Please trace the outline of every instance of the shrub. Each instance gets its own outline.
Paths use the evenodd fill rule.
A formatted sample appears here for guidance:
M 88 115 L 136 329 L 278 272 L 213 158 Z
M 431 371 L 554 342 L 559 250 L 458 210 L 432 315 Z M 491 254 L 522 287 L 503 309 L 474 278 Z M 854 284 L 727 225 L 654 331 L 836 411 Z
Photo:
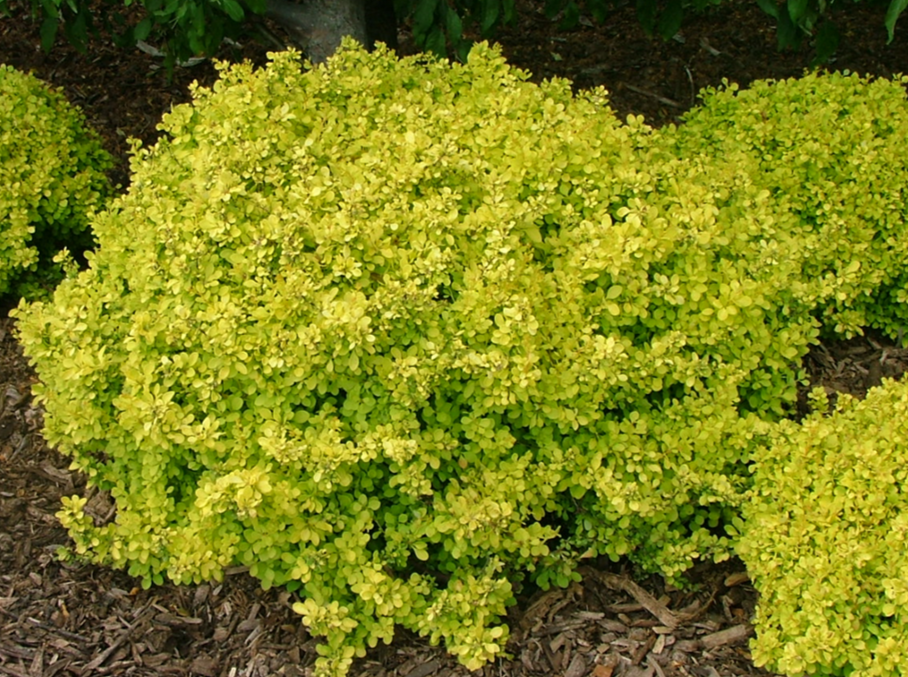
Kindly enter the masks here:
M 815 674 L 889 677 L 908 674 L 908 501 L 903 490 L 908 480 L 908 383 L 888 382 L 859 402 L 841 395 L 835 413 L 827 418 L 825 396 L 820 396 L 817 411 L 800 425 L 787 421 L 780 424 L 776 441 L 757 453 L 752 501 L 745 504 L 746 528 L 738 549 L 760 594 L 756 622 L 757 636 L 752 645 L 755 662 L 786 674 Z
M 799 79 L 754 82 L 746 91 L 729 84 L 723 90 L 707 89 L 702 94 L 703 104 L 686 115 L 683 125 L 666 133 L 675 139 L 677 153 L 704 152 L 738 166 L 746 164 L 754 182 L 770 191 L 776 210 L 776 222 L 784 224 L 785 255 L 802 270 L 802 282 L 793 292 L 799 302 L 816 307 L 818 317 L 826 329 L 850 336 L 871 325 L 895 337 L 908 325 L 908 238 L 906 231 L 908 208 L 904 188 L 908 183 L 908 109 L 904 86 L 908 79 L 868 81 L 853 74 L 812 74 Z
M 101 206 L 110 188 L 104 172 L 112 166 L 112 160 L 102 148 L 96 135 L 86 128 L 82 114 L 68 103 L 63 96 L 33 77 L 19 72 L 8 66 L 0 65 L 0 98 L 7 108 L 0 118 L 0 294 L 6 293 L 23 272 L 47 267 L 55 253 L 65 244 L 74 245 L 84 244 L 90 211 Z
M 35 392 L 46 408 L 45 436 L 117 502 L 116 521 L 95 524 L 80 497 L 67 498 L 61 515 L 81 556 L 128 569 L 147 583 L 218 578 L 226 566 L 245 563 L 264 586 L 285 585 L 304 599 L 295 606 L 314 634 L 325 636 L 319 671 L 340 675 L 367 645 L 389 640 L 396 622 L 440 642 L 472 669 L 498 654 L 507 634 L 496 622 L 525 573 L 541 585 L 567 583 L 580 556 L 628 557 L 649 569 L 675 577 L 699 557 L 727 557 L 733 545 L 727 533 L 749 484 L 749 455 L 794 393 L 798 363 L 819 330 L 813 307 L 801 294 L 803 258 L 784 256 L 798 242 L 779 223 L 771 192 L 742 169 L 693 152 L 687 160 L 636 117 L 620 125 L 599 90 L 575 97 L 562 80 L 533 86 L 489 47 L 478 46 L 463 66 L 347 46 L 327 64 L 303 73 L 293 53 L 278 54 L 267 68 L 225 67 L 219 82 L 164 118 L 165 139 L 135 154 L 131 190 L 92 220 L 99 245 L 88 269 L 62 282 L 52 301 L 19 309 L 20 339 L 42 378 Z

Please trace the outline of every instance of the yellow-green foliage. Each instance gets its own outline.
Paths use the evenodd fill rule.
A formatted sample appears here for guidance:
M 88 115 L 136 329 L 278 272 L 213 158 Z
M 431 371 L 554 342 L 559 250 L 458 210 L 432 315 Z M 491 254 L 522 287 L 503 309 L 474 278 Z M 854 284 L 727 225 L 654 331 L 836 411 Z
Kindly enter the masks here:
M 776 441 L 758 452 L 752 501 L 745 504 L 746 528 L 738 548 L 760 593 L 753 653 L 757 663 L 789 675 L 809 674 L 890 677 L 908 674 L 908 502 L 905 491 L 908 480 L 908 382 L 888 382 L 881 388 L 873 389 L 861 403 L 842 396 L 834 414 L 827 417 L 825 398 L 820 396 L 818 411 L 799 425 L 787 421 L 780 424 Z
M 101 147 L 96 135 L 87 129 L 82 114 L 68 103 L 63 96 L 35 78 L 0 64 L 0 99 L 3 103 L 3 112 L 0 116 L 0 295 L 8 291 L 12 282 L 24 271 L 49 262 L 56 251 L 85 232 L 88 225 L 88 212 L 101 206 L 110 188 L 104 173 L 112 164 L 111 158 Z
M 851 73 L 812 74 L 794 80 L 756 82 L 743 91 L 734 84 L 720 90 L 704 90 L 702 105 L 686 116 L 684 124 L 667 134 L 676 136 L 678 153 L 703 152 L 739 166 L 746 165 L 753 180 L 771 191 L 777 218 L 793 244 L 784 251 L 803 268 L 806 285 L 794 291 L 797 298 L 809 304 L 818 303 L 818 315 L 829 330 L 849 335 L 869 326 L 880 327 L 894 337 L 908 324 L 908 238 L 904 233 L 908 215 L 908 143 L 908 103 L 904 86 L 908 78 L 869 81 Z
M 676 576 L 698 557 L 724 557 L 733 545 L 726 533 L 750 481 L 746 463 L 768 426 L 758 416 L 782 411 L 794 392 L 797 364 L 818 332 L 814 303 L 802 293 L 804 257 L 786 256 L 797 243 L 778 224 L 772 192 L 744 169 L 697 154 L 677 159 L 666 141 L 636 118 L 619 124 L 600 90 L 574 97 L 565 81 L 533 86 L 489 47 L 477 46 L 464 66 L 346 47 L 327 64 L 304 73 L 293 53 L 278 54 L 266 69 L 226 67 L 219 82 L 164 118 L 165 139 L 134 157 L 131 190 L 92 220 L 99 247 L 89 269 L 63 282 L 52 302 L 21 306 L 21 339 L 43 382 L 34 389 L 46 408 L 46 437 L 118 502 L 116 522 L 95 525 L 78 496 L 66 500 L 61 516 L 81 553 L 152 581 L 217 579 L 227 565 L 246 564 L 265 586 L 285 585 L 304 598 L 296 607 L 314 633 L 325 637 L 320 671 L 340 675 L 366 646 L 390 639 L 395 622 L 440 642 L 472 669 L 498 654 L 508 633 L 496 623 L 512 596 L 511 583 L 527 573 L 541 585 L 567 582 L 579 556 L 626 555 L 650 569 Z

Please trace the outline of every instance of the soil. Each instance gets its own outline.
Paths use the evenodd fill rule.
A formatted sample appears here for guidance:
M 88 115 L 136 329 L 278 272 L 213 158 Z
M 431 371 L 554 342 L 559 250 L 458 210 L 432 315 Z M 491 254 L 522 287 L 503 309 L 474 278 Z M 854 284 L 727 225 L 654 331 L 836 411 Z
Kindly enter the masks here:
M 11 319 L 0 319 L 0 675 L 39 677 L 59 675 L 196 675 L 224 677 L 309 674 L 316 645 L 291 609 L 291 594 L 277 590 L 265 591 L 241 568 L 229 571 L 223 583 L 186 587 L 167 585 L 144 590 L 125 573 L 57 561 L 54 551 L 69 540 L 54 516 L 62 496 L 83 491 L 85 482 L 41 438 L 42 413 L 29 391 L 37 379 L 17 345 Z M 692 588 L 677 590 L 624 566 L 592 562 L 581 582 L 564 589 L 524 596 L 510 614 L 510 656 L 478 672 L 485 677 L 547 675 L 569 677 L 719 677 L 770 674 L 753 666 L 747 646 L 756 594 L 740 561 L 702 565 L 691 572 Z M 703 86 L 717 86 L 725 79 L 745 85 L 754 79 L 798 77 L 813 59 L 809 43 L 797 52 L 776 52 L 774 23 L 751 2 L 730 2 L 687 20 L 677 38 L 666 41 L 643 34 L 629 5 L 614 12 L 602 27 L 585 22 L 566 32 L 543 14 L 544 0 L 517 0 L 519 20 L 498 36 L 506 56 L 537 79 L 565 76 L 578 87 L 605 86 L 619 115 L 642 114 L 654 126 L 678 121 Z M 216 76 L 210 60 L 177 70 L 168 81 L 159 58 L 137 50 L 119 50 L 103 37 L 95 39 L 85 55 L 59 43 L 49 54 L 40 50 L 39 24 L 14 0 L 10 17 L 0 19 L 0 61 L 31 72 L 63 89 L 71 101 L 79 105 L 119 162 L 114 178 L 122 187 L 128 183 L 127 162 L 130 136 L 153 144 L 161 114 L 187 99 L 189 82 L 212 83 Z M 813 384 L 860 396 L 886 376 L 899 377 L 908 367 L 908 352 L 871 335 L 840 342 L 827 342 L 813 350 L 804 362 Z M 903 32 L 888 46 L 883 23 L 885 7 L 865 3 L 843 6 L 835 15 L 843 40 L 831 68 L 889 77 L 908 68 L 908 43 Z M 375 649 L 355 665 L 351 675 L 382 677 L 431 677 L 469 674 L 442 649 L 401 631 L 392 645 Z M 251 42 L 225 48 L 218 57 L 263 63 L 270 47 Z M 405 26 L 401 33 L 402 52 L 411 51 Z

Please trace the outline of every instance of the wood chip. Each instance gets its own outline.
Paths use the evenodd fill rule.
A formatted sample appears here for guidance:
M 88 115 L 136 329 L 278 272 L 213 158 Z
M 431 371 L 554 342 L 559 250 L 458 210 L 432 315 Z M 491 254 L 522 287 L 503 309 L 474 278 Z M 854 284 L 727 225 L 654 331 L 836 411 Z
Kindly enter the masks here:
M 435 672 L 441 665 L 440 661 L 436 659 L 432 659 L 417 666 L 412 670 L 404 675 L 404 677 L 426 677 Z
M 705 636 L 699 640 L 703 648 L 707 650 L 711 650 L 720 646 L 738 643 L 750 637 L 754 631 L 752 626 L 748 624 L 740 624 L 712 634 Z
M 608 654 L 604 662 L 601 664 L 596 664 L 590 674 L 590 677 L 612 677 L 615 670 L 620 662 L 620 658 L 615 654 Z
M 723 582 L 725 586 L 730 588 L 747 582 L 750 580 L 747 572 L 739 572 L 728 575 Z
M 610 589 L 625 592 L 633 597 L 641 606 L 658 619 L 665 627 L 676 628 L 679 623 L 678 618 L 661 602 L 629 578 L 605 572 L 596 571 L 585 567 L 581 572 L 584 577 L 590 576 Z
M 576 653 L 572 659 L 568 667 L 564 673 L 564 677 L 584 677 L 587 671 L 588 664 L 586 659 L 582 654 Z

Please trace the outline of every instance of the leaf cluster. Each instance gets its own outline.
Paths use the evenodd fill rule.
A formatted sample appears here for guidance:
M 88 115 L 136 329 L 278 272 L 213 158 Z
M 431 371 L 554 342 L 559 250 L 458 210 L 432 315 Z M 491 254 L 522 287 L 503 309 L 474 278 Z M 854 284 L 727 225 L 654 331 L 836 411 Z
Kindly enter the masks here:
M 905 312 L 908 247 L 903 231 L 908 215 L 902 182 L 908 165 L 908 150 L 901 141 L 908 132 L 908 103 L 905 98 L 906 78 L 869 80 L 850 73 L 811 74 L 798 79 L 756 82 L 744 91 L 734 85 L 701 91 L 702 104 L 685 116 L 684 124 L 666 132 L 675 139 L 676 153 L 704 152 L 738 167 L 746 166 L 748 175 L 770 192 L 775 209 L 773 228 L 784 241 L 785 257 L 802 271 L 802 283 L 790 290 L 798 301 L 815 307 L 814 314 L 827 332 L 850 336 L 861 333 L 863 327 L 876 327 L 893 338 L 901 336 L 908 320 Z
M 103 149 L 96 134 L 88 128 L 80 111 L 68 103 L 63 95 L 35 78 L 0 64 L 0 97 L 6 109 L 0 119 L 0 294 L 8 293 L 15 284 L 20 285 L 20 292 L 28 287 L 23 276 L 48 268 L 54 255 L 65 246 L 84 247 L 90 239 L 88 224 L 89 212 L 102 206 L 111 189 L 104 172 L 112 166 L 112 159 Z
M 872 390 L 862 402 L 841 395 L 833 414 L 827 416 L 828 403 L 822 390 L 815 394 L 816 411 L 801 424 L 781 422 L 771 443 L 757 452 L 752 499 L 745 504 L 746 529 L 738 549 L 761 596 L 756 621 L 757 637 L 752 646 L 755 662 L 786 674 L 853 675 L 887 677 L 905 675 L 908 664 L 908 506 L 903 489 L 908 479 L 908 383 L 889 382 Z

